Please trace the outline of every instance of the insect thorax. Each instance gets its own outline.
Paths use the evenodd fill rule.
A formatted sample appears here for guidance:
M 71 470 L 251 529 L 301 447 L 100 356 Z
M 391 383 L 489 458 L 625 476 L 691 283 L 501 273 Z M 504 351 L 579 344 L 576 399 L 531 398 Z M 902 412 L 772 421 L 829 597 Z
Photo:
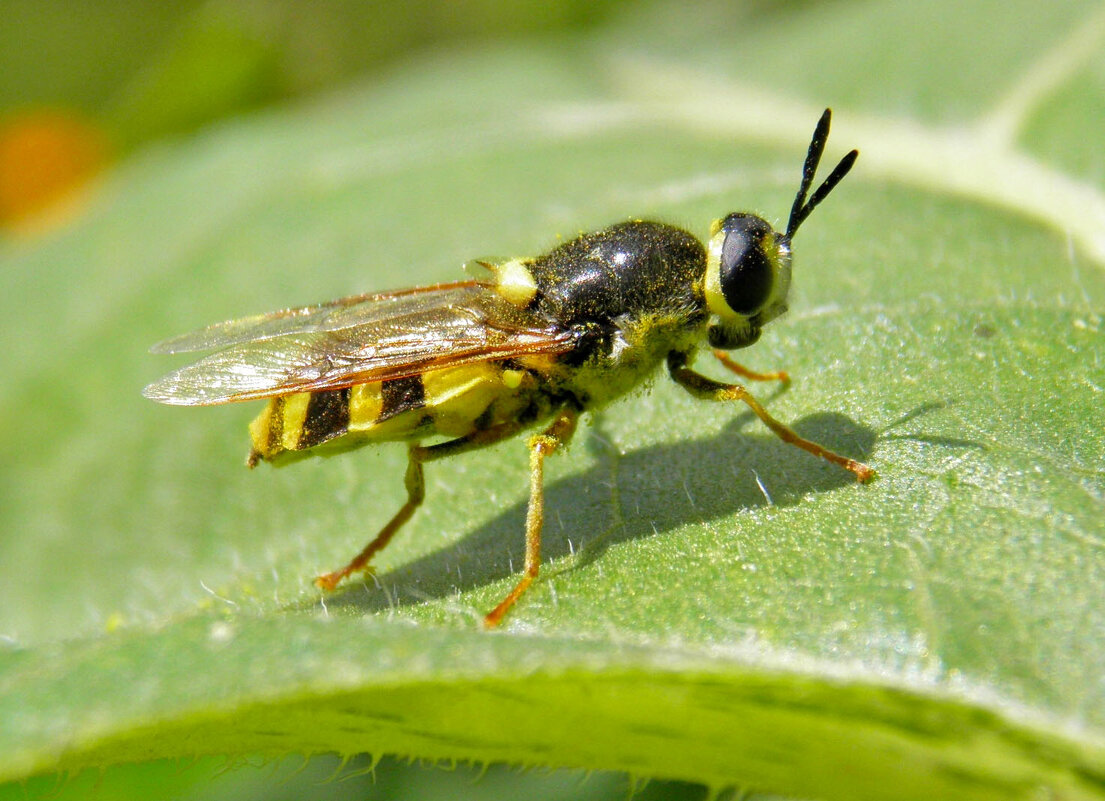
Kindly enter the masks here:
M 558 358 L 559 368 L 552 377 L 557 387 L 571 394 L 586 408 L 600 406 L 628 392 L 652 374 L 670 350 L 689 349 L 702 339 L 708 315 L 703 297 L 706 253 L 698 239 L 682 229 L 656 222 L 631 221 L 576 238 L 535 260 L 530 266 L 537 285 L 537 307 L 555 324 L 576 329 L 581 334 L 576 348 Z
M 704 246 L 690 233 L 670 225 L 645 221 L 631 221 L 579 237 L 563 244 L 533 261 L 531 268 L 538 290 L 537 306 L 550 320 L 567 327 L 585 324 L 608 325 L 625 314 L 634 316 L 679 314 L 691 317 L 706 313 L 703 298 L 706 257 Z

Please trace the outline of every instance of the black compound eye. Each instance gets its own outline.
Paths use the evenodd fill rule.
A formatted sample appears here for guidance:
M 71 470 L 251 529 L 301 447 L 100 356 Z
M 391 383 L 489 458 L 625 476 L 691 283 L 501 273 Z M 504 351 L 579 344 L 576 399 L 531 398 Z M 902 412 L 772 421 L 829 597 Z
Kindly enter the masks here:
M 774 280 L 774 269 L 765 252 L 763 245 L 764 233 L 758 226 L 741 224 L 744 220 L 740 220 L 727 232 L 720 255 L 720 288 L 727 304 L 734 312 L 747 316 L 753 315 L 765 305 L 771 296 Z

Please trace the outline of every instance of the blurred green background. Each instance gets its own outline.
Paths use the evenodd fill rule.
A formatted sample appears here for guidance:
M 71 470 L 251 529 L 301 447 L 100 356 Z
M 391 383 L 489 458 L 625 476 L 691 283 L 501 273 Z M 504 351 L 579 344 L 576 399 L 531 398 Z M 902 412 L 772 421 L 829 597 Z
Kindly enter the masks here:
M 115 160 L 162 137 L 186 135 L 221 118 L 328 90 L 350 80 L 370 80 L 372 74 L 431 49 L 449 46 L 474 48 L 497 39 L 560 32 L 564 35 L 603 23 L 620 4 L 609 2 L 504 2 L 493 0 L 387 2 L 260 0 L 169 0 L 159 3 L 116 0 L 68 3 L 61 0 L 3 0 L 0 9 L 0 226 L 34 231 L 68 218 L 75 206 L 63 204 L 81 184 Z
M 371 81 L 373 74 L 426 52 L 448 47 L 475 48 L 493 40 L 557 33 L 565 36 L 603 23 L 615 13 L 631 13 L 631 4 L 606 0 L 524 1 L 458 0 L 453 2 L 324 0 L 306 3 L 289 0 L 172 0 L 138 3 L 128 0 L 3 0 L 0 4 L 0 182 L 0 236 L 38 237 L 71 223 L 81 212 L 81 190 L 114 163 L 166 137 L 184 137 L 223 118 L 331 90 L 349 81 Z M 678 782 L 639 783 L 622 774 L 414 764 L 387 758 L 375 764 L 367 758 L 345 762 L 334 756 L 277 760 L 204 760 L 119 766 L 74 777 L 40 777 L 24 783 L 0 785 L 0 799 L 48 798 L 363 799 L 620 799 L 632 790 L 638 800 L 707 798 L 707 788 Z

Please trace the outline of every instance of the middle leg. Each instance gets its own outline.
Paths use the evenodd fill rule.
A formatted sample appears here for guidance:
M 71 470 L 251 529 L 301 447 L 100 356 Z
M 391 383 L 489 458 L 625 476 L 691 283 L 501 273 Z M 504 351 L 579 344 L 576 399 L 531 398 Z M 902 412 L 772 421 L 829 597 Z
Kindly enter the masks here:
M 558 412 L 554 422 L 542 433 L 530 437 L 526 443 L 530 453 L 530 496 L 526 521 L 526 550 L 523 576 L 514 588 L 484 619 L 485 628 L 494 628 L 500 624 L 504 616 L 529 587 L 538 575 L 541 556 L 541 536 L 544 514 L 543 479 L 543 464 L 545 458 L 571 439 L 578 421 L 578 412 L 570 407 Z

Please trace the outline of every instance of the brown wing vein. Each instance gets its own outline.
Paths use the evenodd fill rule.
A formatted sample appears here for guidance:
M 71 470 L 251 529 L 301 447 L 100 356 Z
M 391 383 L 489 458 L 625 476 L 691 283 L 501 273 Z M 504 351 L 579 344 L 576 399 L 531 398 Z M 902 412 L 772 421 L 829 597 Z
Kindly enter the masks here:
M 143 393 L 152 400 L 175 405 L 208 405 L 344 387 L 402 377 L 463 364 L 542 353 L 563 353 L 574 347 L 576 335 L 535 312 L 520 309 L 476 282 L 463 282 L 415 292 L 393 293 L 305 314 L 301 321 L 265 316 L 222 324 L 223 332 L 216 338 L 222 349 L 149 385 Z M 280 333 L 274 335 L 271 320 L 280 319 Z M 257 337 L 250 337 L 250 320 L 256 320 Z M 345 316 L 336 320 L 331 315 L 335 307 Z

